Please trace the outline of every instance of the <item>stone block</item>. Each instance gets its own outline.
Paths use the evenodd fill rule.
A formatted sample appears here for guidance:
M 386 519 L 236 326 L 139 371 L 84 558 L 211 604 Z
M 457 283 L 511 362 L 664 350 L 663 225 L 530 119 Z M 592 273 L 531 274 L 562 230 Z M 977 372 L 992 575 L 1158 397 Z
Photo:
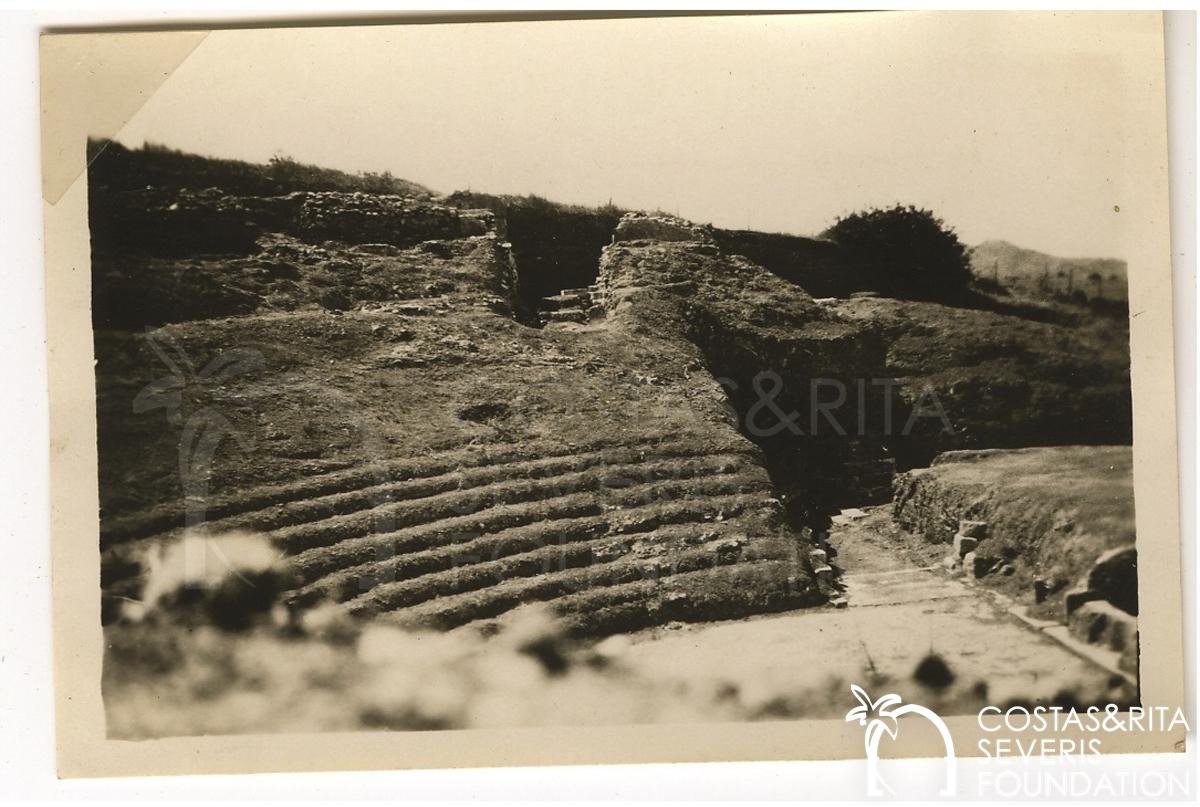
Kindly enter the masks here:
M 1115 651 L 1124 652 L 1132 646 L 1136 648 L 1138 634 L 1136 617 L 1129 614 L 1113 606 L 1108 615 L 1108 627 L 1105 638 L 1108 646 Z
M 979 554 L 973 551 L 964 555 L 962 561 L 964 570 L 973 577 L 977 579 L 982 578 L 992 571 L 996 564 L 996 560 L 992 557 Z
M 715 552 L 720 563 L 731 563 L 736 562 L 742 551 L 744 542 L 739 539 L 726 539 L 714 545 Z
M 1089 643 L 1103 645 L 1122 653 L 1126 652 L 1131 646 L 1136 648 L 1137 640 L 1137 631 L 1136 618 L 1104 600 L 1093 600 L 1083 604 L 1073 611 L 1068 621 L 1068 626 L 1073 636 Z
M 1034 592 L 1035 603 L 1041 603 L 1045 601 L 1049 591 L 1049 587 L 1044 579 L 1038 578 L 1033 581 L 1033 594 Z
M 690 241 L 711 242 L 711 236 L 706 228 L 673 216 L 662 215 L 658 216 L 636 213 L 625 214 L 619 222 L 614 232 L 614 242 L 624 242 L 644 240 L 669 241 Z
M 980 540 L 986 537 L 987 527 L 987 522 L 971 520 L 959 520 L 958 534 Z
M 1118 663 L 1120 669 L 1135 675 L 1139 674 L 1139 650 L 1137 633 L 1135 634 L 1132 642 L 1128 643 L 1121 653 Z
M 1138 606 L 1137 550 L 1130 546 L 1110 550 L 1098 557 L 1088 575 L 1087 588 L 1101 593 L 1106 600 L 1131 613 L 1137 613 Z
M 1051 582 L 1038 576 L 1033 582 L 1033 589 L 1035 602 L 1039 604 L 1045 601 L 1051 592 Z
M 545 312 L 543 316 L 544 320 L 548 322 L 567 322 L 586 323 L 588 319 L 587 313 L 578 308 L 563 308 Z
M 977 538 L 961 534 L 956 534 L 953 539 L 953 553 L 960 558 L 975 550 L 978 544 Z
M 1067 592 L 1064 596 L 1064 600 L 1065 616 L 1069 618 L 1071 614 L 1081 606 L 1087 603 L 1101 598 L 1101 595 L 1097 592 L 1082 588 L 1078 588 Z

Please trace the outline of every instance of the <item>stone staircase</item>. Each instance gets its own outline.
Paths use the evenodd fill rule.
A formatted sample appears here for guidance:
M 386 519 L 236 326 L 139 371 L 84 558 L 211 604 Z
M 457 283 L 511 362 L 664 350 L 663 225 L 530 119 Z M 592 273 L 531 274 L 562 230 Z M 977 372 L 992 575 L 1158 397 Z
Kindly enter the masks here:
M 601 303 L 601 293 L 597 285 L 593 284 L 586 287 L 566 289 L 561 290 L 557 295 L 542 298 L 540 315 L 543 325 L 555 323 L 571 323 L 586 324 L 591 321 L 602 317 L 604 312 Z
M 884 450 L 879 444 L 868 440 L 852 439 L 847 445 L 841 480 L 842 497 L 845 505 L 866 505 L 890 502 L 892 498 L 892 481 L 895 475 L 895 460 L 885 455 Z
M 527 602 L 547 602 L 585 633 L 607 633 L 622 627 L 655 624 L 662 612 L 716 618 L 769 606 L 766 610 L 818 603 L 821 595 L 809 575 L 824 583 L 822 565 L 814 559 L 812 572 L 798 559 L 795 539 L 764 536 L 758 514 L 771 497 L 770 480 L 749 451 L 715 449 L 701 436 L 681 435 L 665 442 L 654 439 L 600 440 L 588 447 L 530 443 L 482 446 L 364 466 L 242 492 L 212 503 L 212 519 L 197 529 L 213 535 L 241 531 L 265 534 L 285 557 L 293 577 L 289 607 L 304 610 L 326 603 L 355 616 L 383 616 L 406 627 L 442 630 L 493 619 Z M 165 538 L 162 519 L 142 517 L 127 524 L 122 536 L 111 535 L 107 555 Z

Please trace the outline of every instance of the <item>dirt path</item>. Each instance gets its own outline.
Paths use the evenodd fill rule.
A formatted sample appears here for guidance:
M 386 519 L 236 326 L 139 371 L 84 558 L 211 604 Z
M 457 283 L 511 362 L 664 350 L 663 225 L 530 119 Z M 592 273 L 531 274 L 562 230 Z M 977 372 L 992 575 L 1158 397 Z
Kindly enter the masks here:
M 1087 660 L 1009 612 L 1008 608 L 976 587 L 950 578 L 929 561 L 946 550 L 897 540 L 890 524 L 890 505 L 872 509 L 861 518 L 835 525 L 830 543 L 839 551 L 834 562 L 844 570 L 846 607 L 811 609 L 735 622 L 672 626 L 637 634 L 621 660 L 649 677 L 675 679 L 683 686 L 727 692 L 760 716 L 840 717 L 852 704 L 848 684 L 858 683 L 872 691 L 894 692 L 947 714 L 973 713 L 985 703 L 1094 702 L 1131 698 L 1129 685 L 1095 662 Z

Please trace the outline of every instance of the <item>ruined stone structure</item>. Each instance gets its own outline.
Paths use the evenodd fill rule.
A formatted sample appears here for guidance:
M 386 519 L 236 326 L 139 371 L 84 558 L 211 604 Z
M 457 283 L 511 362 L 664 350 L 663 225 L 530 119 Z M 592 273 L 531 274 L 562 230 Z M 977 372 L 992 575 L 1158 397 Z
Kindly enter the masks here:
M 166 188 L 134 190 L 91 186 L 100 457 L 100 495 L 106 618 L 119 618 L 122 598 L 136 598 L 149 552 L 185 531 L 264 533 L 289 560 L 289 607 L 302 610 L 329 603 L 350 614 L 439 629 L 470 625 L 487 630 L 522 603 L 550 602 L 578 634 L 596 635 L 681 620 L 715 619 L 826 603 L 837 589 L 816 538 L 836 508 L 888 500 L 893 474 L 948 448 L 1035 442 L 1065 423 L 1063 438 L 1100 443 L 1123 434 L 1128 365 L 1098 354 L 1068 329 L 993 312 L 844 296 L 869 282 L 842 283 L 836 248 L 822 241 L 721 231 L 668 216 L 564 208 L 537 201 L 459 193 L 444 200 L 330 191 L 257 196 Z M 1076 411 L 1097 403 L 1110 420 L 1079 420 Z M 935 390 L 940 414 L 922 414 L 927 389 Z
M 315 253 L 284 231 L 263 235 L 258 255 L 220 261 L 286 263 L 295 271 L 263 273 L 258 309 L 230 318 L 170 324 L 150 333 L 100 332 L 104 567 L 112 596 L 135 596 L 140 570 L 154 547 L 184 533 L 263 532 L 288 558 L 295 582 L 286 601 L 299 610 L 333 602 L 350 614 L 442 629 L 494 620 L 522 603 L 548 601 L 581 634 L 600 634 L 677 620 L 711 619 L 820 603 L 833 592 L 829 578 L 814 573 L 807 544 L 787 523 L 759 448 L 738 433 L 719 384 L 704 371 L 704 353 L 687 339 L 684 310 L 674 311 L 675 327 L 650 336 L 641 324 L 659 307 L 683 302 L 677 283 L 625 272 L 633 255 L 697 259 L 696 271 L 726 275 L 730 265 L 709 243 L 619 239 L 606 253 L 594 329 L 530 328 L 513 318 L 520 303 L 508 252 L 493 233 L 422 242 L 421 235 L 441 236 L 442 210 L 413 202 L 403 209 L 420 213 L 392 232 L 391 243 L 420 242 L 409 248 L 381 249 L 382 232 L 364 228 L 361 208 L 351 204 L 345 221 L 330 215 L 321 226 L 343 240 L 322 242 Z M 161 413 L 145 399 L 145 385 L 167 370 L 151 358 L 162 343 L 189 362 L 249 342 L 259 354 L 246 370 L 216 379 L 168 378 L 185 400 L 165 399 Z M 183 433 L 196 418 L 221 420 L 230 430 L 197 481 L 173 474 Z M 335 270 L 336 306 L 307 291 L 318 268 Z M 268 306 L 286 289 L 295 308 L 275 312 Z M 148 268 L 170 259 L 145 255 Z
M 931 467 L 907 472 L 895 480 L 895 518 L 901 525 L 933 542 L 950 545 L 944 568 L 972 580 L 987 580 L 1021 601 L 1034 600 L 1034 610 L 1052 623 L 1064 623 L 1079 640 L 1104 646 L 1117 653 L 1120 669 L 1137 674 L 1138 584 L 1134 527 L 1131 450 L 1127 447 L 1069 447 L 950 452 L 939 456 Z

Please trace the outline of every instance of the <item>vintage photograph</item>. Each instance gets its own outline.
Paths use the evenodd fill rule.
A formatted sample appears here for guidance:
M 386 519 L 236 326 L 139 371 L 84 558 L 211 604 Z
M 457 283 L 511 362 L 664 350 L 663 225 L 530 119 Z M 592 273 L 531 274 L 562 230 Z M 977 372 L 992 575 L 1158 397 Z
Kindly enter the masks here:
M 1132 262 L 1146 214 L 1129 210 L 1147 121 L 1130 115 L 1121 15 L 931 15 L 891 13 L 498 22 L 214 31 L 199 43 L 117 132 L 88 132 L 85 169 L 97 455 L 102 700 L 106 737 L 119 740 L 259 734 L 833 720 L 879 728 L 914 702 L 943 716 L 974 715 L 982 708 L 1142 705 L 1130 326 L 1132 279 L 1171 270 Z

